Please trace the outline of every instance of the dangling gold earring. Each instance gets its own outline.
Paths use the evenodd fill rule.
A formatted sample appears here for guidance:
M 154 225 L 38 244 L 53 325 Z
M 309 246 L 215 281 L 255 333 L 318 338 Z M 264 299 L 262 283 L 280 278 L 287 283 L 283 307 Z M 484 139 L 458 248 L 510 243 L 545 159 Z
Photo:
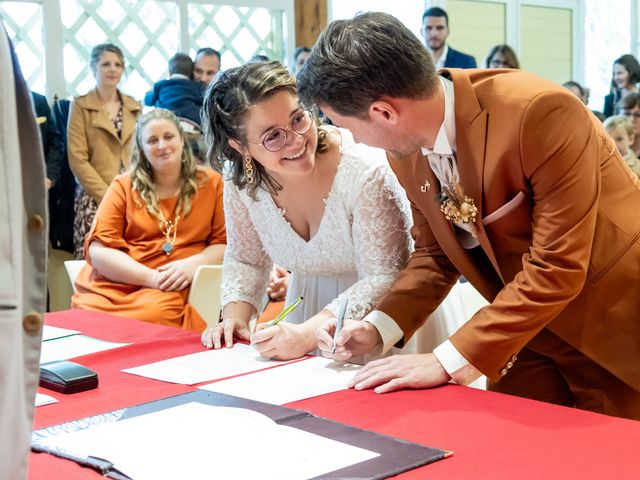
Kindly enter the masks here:
M 251 156 L 246 156 L 244 165 L 245 171 L 245 175 L 247 184 L 252 185 L 253 185 L 254 181 L 254 168 Z

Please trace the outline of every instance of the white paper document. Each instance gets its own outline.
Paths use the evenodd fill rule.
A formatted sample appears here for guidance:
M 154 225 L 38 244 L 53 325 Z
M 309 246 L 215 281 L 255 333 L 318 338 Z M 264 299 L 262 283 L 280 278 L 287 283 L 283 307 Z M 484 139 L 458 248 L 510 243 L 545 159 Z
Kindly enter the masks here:
M 80 333 L 80 331 L 68 329 L 46 325 L 43 325 L 43 331 L 42 342 L 50 340 L 69 336 L 76 335 Z
M 38 407 L 55 403 L 59 402 L 58 401 L 58 400 L 51 396 L 40 393 L 36 393 L 35 402 L 35 406 Z
M 348 382 L 362 367 L 359 365 L 335 362 L 329 359 L 318 357 L 314 357 L 306 360 L 275 368 L 217 382 L 199 387 L 201 389 L 279 405 L 320 395 L 346 389 Z
M 250 346 L 243 344 L 234 344 L 233 348 L 223 348 L 216 350 L 208 350 L 200 352 L 123 370 L 124 372 L 167 382 L 191 385 L 202 382 L 220 379 L 288 363 L 291 361 L 277 361 L 264 358 Z
M 74 335 L 66 337 L 53 339 L 42 343 L 40 362 L 41 364 L 53 361 L 65 360 L 88 354 L 102 351 L 129 345 L 128 343 L 119 343 L 109 342 L 81 335 Z
M 278 425 L 268 417 L 251 410 L 207 405 L 194 402 L 116 422 L 93 426 L 86 429 L 52 436 L 37 442 L 42 445 L 84 457 L 93 456 L 108 460 L 121 472 L 136 480 L 188 479 L 193 480 L 218 478 L 223 479 L 298 480 L 311 478 L 377 457 L 378 453 L 319 436 L 296 428 Z

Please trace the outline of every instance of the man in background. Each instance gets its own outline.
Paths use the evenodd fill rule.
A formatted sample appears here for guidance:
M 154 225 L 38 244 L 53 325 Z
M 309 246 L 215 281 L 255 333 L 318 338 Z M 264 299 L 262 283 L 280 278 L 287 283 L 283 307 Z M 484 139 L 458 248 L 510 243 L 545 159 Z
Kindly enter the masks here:
M 193 76 L 194 74 L 194 80 L 199 81 L 207 85 L 212 81 L 214 77 L 221 67 L 221 56 L 220 52 L 212 48 L 206 47 L 198 50 L 196 54 Z
M 47 217 L 45 182 L 45 168 L 36 119 L 29 92 L 23 78 L 16 58 L 3 25 L 0 30 L 0 223 L 3 227 L 0 232 L 0 477 L 4 480 L 24 480 L 27 476 L 27 467 L 33 418 L 35 392 L 38 382 L 40 345 L 46 297 Z
M 153 89 L 146 94 L 144 98 L 145 105 L 171 110 L 177 117 L 189 120 L 199 127 L 201 123 L 200 112 L 202 105 L 204 92 L 202 83 L 192 79 L 194 68 L 194 63 L 188 55 L 183 53 L 177 53 L 169 60 L 168 67 L 170 78 L 161 80 L 155 83 Z
M 474 57 L 453 49 L 448 45 L 446 41 L 450 33 L 449 26 L 449 20 L 446 11 L 438 7 L 434 7 L 426 10 L 423 15 L 422 20 L 422 27 L 421 31 L 426 43 L 427 48 L 433 56 L 436 71 L 442 68 L 478 68 Z
M 304 64 L 310 53 L 311 49 L 307 47 L 297 47 L 294 52 L 294 61 L 291 69 L 291 73 L 295 76 L 300 70 Z

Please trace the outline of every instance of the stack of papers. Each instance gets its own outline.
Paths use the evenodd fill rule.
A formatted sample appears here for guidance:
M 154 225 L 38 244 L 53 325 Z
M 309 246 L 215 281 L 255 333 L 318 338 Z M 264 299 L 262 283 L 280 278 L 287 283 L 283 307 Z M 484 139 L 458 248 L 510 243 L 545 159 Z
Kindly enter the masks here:
M 199 383 L 238 375 L 292 362 L 298 360 L 284 361 L 271 360 L 261 357 L 257 351 L 248 345 L 236 344 L 231 348 L 224 348 L 217 350 L 209 350 L 123 370 L 124 372 L 167 382 L 191 385 Z
M 36 393 L 35 402 L 35 406 L 38 407 L 55 403 L 59 402 L 58 401 L 58 400 L 51 396 L 40 393 Z
M 43 331 L 42 342 L 55 339 L 69 336 L 76 335 L 80 333 L 79 331 L 62 328 L 47 325 L 43 325 Z
M 86 429 L 39 439 L 36 443 L 44 449 L 83 458 L 98 457 L 113 463 L 115 469 L 136 480 L 152 479 L 157 480 L 183 478 L 191 479 L 232 478 L 274 480 L 299 480 L 312 478 L 377 457 L 378 453 L 323 437 L 296 428 L 279 425 L 269 418 L 252 410 L 229 407 L 222 407 L 192 402 L 178 406 L 111 423 L 92 426 Z
M 328 393 L 348 389 L 347 384 L 360 369 L 360 365 L 335 362 L 331 360 L 319 357 L 314 357 L 306 360 L 268 370 L 221 381 L 199 387 L 204 390 L 226 394 L 279 405 Z
M 128 343 L 117 343 L 109 342 L 81 335 L 71 335 L 46 341 L 42 343 L 40 362 L 41 364 L 53 361 L 66 360 L 80 356 L 128 345 Z

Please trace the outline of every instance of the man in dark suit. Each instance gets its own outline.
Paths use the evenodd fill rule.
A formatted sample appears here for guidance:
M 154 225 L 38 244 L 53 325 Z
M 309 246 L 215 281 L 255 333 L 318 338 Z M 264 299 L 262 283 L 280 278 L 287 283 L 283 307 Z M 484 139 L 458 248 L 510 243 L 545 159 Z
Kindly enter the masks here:
M 447 68 L 478 68 L 474 57 L 458 51 L 451 48 L 446 42 L 450 32 L 449 27 L 448 15 L 444 10 L 438 7 L 434 7 L 426 10 L 423 15 L 422 20 L 422 27 L 421 31 L 426 43 L 426 46 L 433 56 L 436 69 Z
M 40 128 L 46 163 L 47 187 L 50 188 L 58 183 L 62 166 L 64 149 L 63 140 L 55 123 L 48 103 L 46 97 L 32 91 L 31 94 L 33 100 L 37 123 Z
M 56 119 L 45 96 L 31 91 L 37 123 L 40 129 L 44 156 L 46 165 L 46 182 L 48 190 L 50 221 L 49 237 L 53 248 L 73 252 L 73 198 L 76 184 L 75 179 L 69 167 L 66 154 L 65 136 L 62 130 L 66 125 L 66 114 L 60 119 Z

